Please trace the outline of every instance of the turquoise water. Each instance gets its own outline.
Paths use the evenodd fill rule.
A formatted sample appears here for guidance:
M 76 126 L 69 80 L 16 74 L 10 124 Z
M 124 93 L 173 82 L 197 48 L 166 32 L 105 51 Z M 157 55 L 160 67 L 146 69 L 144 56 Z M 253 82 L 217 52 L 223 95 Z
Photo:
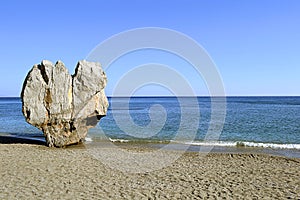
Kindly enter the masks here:
M 226 113 L 225 124 L 217 121 L 211 121 L 211 98 L 207 97 L 198 97 L 197 101 L 193 101 L 189 98 L 178 99 L 175 97 L 131 97 L 128 102 L 126 98 L 109 98 L 110 106 L 106 117 L 102 118 L 96 127 L 90 130 L 88 136 L 90 140 L 101 140 L 108 139 L 112 141 L 127 142 L 134 141 L 157 142 L 178 141 L 186 144 L 201 145 L 234 146 L 238 145 L 290 149 L 300 149 L 300 97 L 227 97 Z M 19 98 L 0 98 L 0 133 L 18 136 L 38 137 L 42 136 L 41 131 L 26 123 L 21 110 L 22 105 Z M 221 133 L 218 138 L 218 141 L 206 141 L 205 137 L 211 123 L 214 123 L 219 126 L 224 125 Z M 155 110 L 157 105 L 160 105 L 156 111 L 151 113 L 151 108 Z M 200 112 L 200 119 L 197 118 L 198 112 L 198 108 Z M 177 137 L 180 130 L 184 133 Z M 121 126 L 117 121 L 122 121 Z

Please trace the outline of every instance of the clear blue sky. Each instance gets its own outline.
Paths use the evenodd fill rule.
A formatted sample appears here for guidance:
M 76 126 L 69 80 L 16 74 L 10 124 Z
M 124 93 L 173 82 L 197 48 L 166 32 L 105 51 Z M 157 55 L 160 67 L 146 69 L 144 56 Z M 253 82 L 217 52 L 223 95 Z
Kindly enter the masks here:
M 72 74 L 78 60 L 84 59 L 95 46 L 112 35 L 130 29 L 144 27 L 160 27 L 172 29 L 183 33 L 193 38 L 206 49 L 216 64 L 222 76 L 227 95 L 300 95 L 300 0 L 245 0 L 241 1 L 231 0 L 197 0 L 193 1 L 161 0 L 121 0 L 93 1 L 89 0 L 79 1 L 29 1 L 18 1 L 12 0 L 1 2 L 0 7 L 0 58 L 1 62 L 0 73 L 0 96 L 19 96 L 24 78 L 31 67 L 43 59 L 47 59 L 53 62 L 60 59 L 64 62 Z M 110 81 L 107 92 L 109 96 L 114 82 Z M 143 94 L 152 93 L 145 88 Z M 109 76 L 117 76 L 112 71 Z M 118 78 L 111 77 L 111 81 Z

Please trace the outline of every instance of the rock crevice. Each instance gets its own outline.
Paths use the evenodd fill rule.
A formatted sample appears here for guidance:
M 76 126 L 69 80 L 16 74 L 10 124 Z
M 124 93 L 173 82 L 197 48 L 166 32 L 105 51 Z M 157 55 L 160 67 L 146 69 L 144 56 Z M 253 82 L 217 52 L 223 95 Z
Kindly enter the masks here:
M 104 92 L 107 80 L 106 76 L 99 63 L 84 61 L 86 60 L 79 61 L 75 70 L 75 74 L 71 76 L 63 63 L 59 60 L 54 66 L 50 61 L 44 60 L 40 64 L 34 65 L 25 78 L 21 95 L 22 101 L 22 110 L 27 122 L 43 131 L 46 141 L 48 146 L 60 147 L 81 142 L 85 137 L 89 128 L 94 127 L 102 117 L 106 115 L 108 106 L 108 102 Z

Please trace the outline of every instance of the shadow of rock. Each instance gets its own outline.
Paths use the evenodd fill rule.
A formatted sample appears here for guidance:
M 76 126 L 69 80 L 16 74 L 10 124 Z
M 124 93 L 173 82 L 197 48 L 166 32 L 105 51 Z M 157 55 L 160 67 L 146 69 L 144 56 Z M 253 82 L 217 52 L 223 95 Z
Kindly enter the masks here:
M 9 136 L 0 136 L 0 144 L 31 144 L 42 145 L 46 146 L 46 141 L 40 140 L 42 139 L 36 139 L 23 137 Z

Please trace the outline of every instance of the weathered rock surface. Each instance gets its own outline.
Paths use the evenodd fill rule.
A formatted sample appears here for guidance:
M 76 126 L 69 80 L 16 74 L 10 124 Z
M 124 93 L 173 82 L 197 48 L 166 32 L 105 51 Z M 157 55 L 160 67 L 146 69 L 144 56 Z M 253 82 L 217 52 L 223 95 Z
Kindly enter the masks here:
M 21 95 L 22 101 L 22 110 L 27 122 L 43 131 L 48 146 L 53 146 L 60 147 L 81 142 L 85 137 L 89 128 L 93 127 L 97 124 L 101 117 L 105 116 L 107 111 L 108 103 L 104 90 L 107 81 L 106 76 L 99 63 L 84 61 L 79 61 L 75 70 L 75 74 L 71 76 L 63 63 L 59 60 L 54 66 L 50 61 L 44 60 L 40 64 L 34 65 L 24 81 Z

